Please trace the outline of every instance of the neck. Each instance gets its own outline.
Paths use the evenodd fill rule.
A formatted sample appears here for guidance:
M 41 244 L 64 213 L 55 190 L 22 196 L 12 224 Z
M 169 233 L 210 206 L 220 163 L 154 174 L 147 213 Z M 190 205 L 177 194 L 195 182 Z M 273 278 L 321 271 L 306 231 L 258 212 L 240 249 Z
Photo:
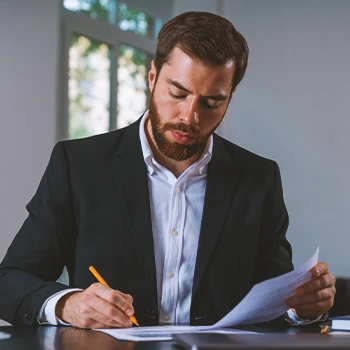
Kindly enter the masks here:
M 145 121 L 145 133 L 149 144 L 153 153 L 153 155 L 157 162 L 166 168 L 173 173 L 176 178 L 177 178 L 193 164 L 200 158 L 201 154 L 196 154 L 190 158 L 183 161 L 177 161 L 166 156 L 160 152 L 154 140 L 151 125 L 149 118 Z

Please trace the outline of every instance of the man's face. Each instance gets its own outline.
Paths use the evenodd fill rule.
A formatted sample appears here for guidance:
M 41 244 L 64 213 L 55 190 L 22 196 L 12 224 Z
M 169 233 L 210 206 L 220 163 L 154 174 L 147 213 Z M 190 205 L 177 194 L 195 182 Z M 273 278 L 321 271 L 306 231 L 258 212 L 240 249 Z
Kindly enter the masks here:
M 172 51 L 170 59 L 162 68 L 156 81 L 157 72 L 153 61 L 149 76 L 149 84 L 152 92 L 149 110 L 149 115 L 153 137 L 157 147 L 161 153 L 170 158 L 178 161 L 182 161 L 203 153 L 208 139 L 220 123 L 227 109 L 232 93 L 232 80 L 234 72 L 234 64 L 232 60 L 221 66 L 209 66 L 191 58 L 180 49 L 176 47 Z

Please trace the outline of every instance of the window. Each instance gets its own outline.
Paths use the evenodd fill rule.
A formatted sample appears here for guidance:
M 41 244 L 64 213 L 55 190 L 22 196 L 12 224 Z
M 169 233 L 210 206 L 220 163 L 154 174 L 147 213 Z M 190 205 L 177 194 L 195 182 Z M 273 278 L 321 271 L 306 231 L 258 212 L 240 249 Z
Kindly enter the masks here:
M 90 136 L 126 126 L 137 120 L 146 109 L 149 98 L 147 75 L 156 47 L 156 36 L 161 26 L 160 19 L 127 5 L 126 3 L 113 0 L 62 0 L 62 51 L 61 84 L 60 127 L 59 138 L 77 138 Z
M 133 122 L 135 116 L 140 116 L 147 106 L 148 93 L 147 76 L 150 57 L 145 52 L 129 45 L 124 44 L 120 45 L 118 61 L 118 88 L 117 111 L 118 118 L 117 121 L 117 129 L 128 125 Z
M 69 53 L 69 84 L 68 88 L 69 94 L 69 113 L 68 138 L 77 138 L 100 133 L 106 132 L 110 129 L 109 124 L 109 106 L 110 84 L 110 68 L 109 49 L 108 45 L 97 42 L 81 35 L 72 35 Z
M 63 6 L 67 9 L 71 11 L 77 12 L 89 15 L 92 19 L 96 19 L 111 23 L 115 22 L 116 9 L 115 11 L 116 2 L 112 0 L 63 0 Z

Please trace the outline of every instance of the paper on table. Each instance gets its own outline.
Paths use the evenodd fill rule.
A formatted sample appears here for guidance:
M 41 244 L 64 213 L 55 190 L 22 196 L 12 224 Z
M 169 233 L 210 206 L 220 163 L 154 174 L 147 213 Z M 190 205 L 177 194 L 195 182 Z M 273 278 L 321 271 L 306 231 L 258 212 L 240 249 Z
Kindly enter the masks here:
M 0 332 L 0 340 L 2 340 L 6 339 L 11 338 L 11 334 L 6 333 L 4 332 Z
M 179 333 L 186 333 L 205 332 L 209 330 L 210 333 L 231 334 L 254 334 L 255 332 L 244 331 L 225 328 L 211 329 L 211 326 L 152 326 L 148 327 L 136 327 L 125 329 L 94 329 L 103 332 L 111 336 L 120 340 L 141 341 L 163 341 L 172 340 L 172 334 Z
M 305 263 L 295 270 L 280 276 L 262 282 L 254 286 L 241 302 L 223 318 L 211 327 L 214 329 L 220 327 L 231 327 L 237 325 L 242 325 L 269 321 L 284 314 L 289 308 L 283 301 L 295 293 L 296 288 L 311 279 L 311 274 L 310 270 L 315 266 L 318 260 L 319 250 L 319 246 L 312 257 Z
M 222 319 L 212 326 L 164 326 L 142 327 L 135 327 L 127 329 L 96 329 L 118 339 L 123 340 L 141 341 L 168 340 L 172 339 L 171 334 L 189 332 L 189 333 L 210 331 L 213 332 L 241 334 L 250 332 L 224 328 L 240 325 L 256 323 L 268 321 L 284 314 L 290 308 L 284 304 L 284 300 L 294 294 L 297 287 L 311 279 L 311 270 L 318 260 L 319 248 L 317 248 L 315 254 L 305 263 L 295 270 L 278 277 L 264 281 L 254 286 L 242 301 Z

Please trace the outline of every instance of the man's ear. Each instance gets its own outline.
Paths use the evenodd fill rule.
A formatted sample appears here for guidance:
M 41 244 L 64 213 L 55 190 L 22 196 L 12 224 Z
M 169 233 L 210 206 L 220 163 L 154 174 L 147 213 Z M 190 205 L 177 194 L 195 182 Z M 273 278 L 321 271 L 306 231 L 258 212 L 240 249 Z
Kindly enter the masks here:
M 157 73 L 157 72 L 154 60 L 152 60 L 151 64 L 151 68 L 148 74 L 149 88 L 152 93 L 155 84 Z

